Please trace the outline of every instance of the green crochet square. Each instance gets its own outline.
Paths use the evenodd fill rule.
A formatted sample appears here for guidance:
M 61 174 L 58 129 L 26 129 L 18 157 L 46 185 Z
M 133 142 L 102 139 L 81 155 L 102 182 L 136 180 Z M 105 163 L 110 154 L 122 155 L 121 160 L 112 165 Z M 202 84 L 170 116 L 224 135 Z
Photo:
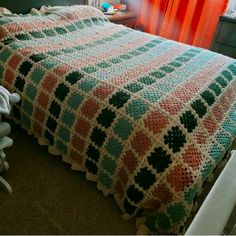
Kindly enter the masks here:
M 74 23 L 77 28 L 79 29 L 83 29 L 85 27 L 82 21 L 79 21 Z
M 119 56 L 120 60 L 121 59 L 127 60 L 132 58 L 132 55 L 126 54 Z
M 229 81 L 231 81 L 233 79 L 233 75 L 227 70 L 225 70 L 220 73 Z
M 114 58 L 110 59 L 110 62 L 114 64 L 117 64 L 121 62 L 122 60 L 118 58 Z
M 186 212 L 185 207 L 180 203 L 175 203 L 175 204 L 170 206 L 169 208 L 168 206 L 167 212 L 170 216 L 173 223 L 178 223 L 182 221 L 186 216 L 187 215 Z
M 223 152 L 222 149 L 219 144 L 213 144 L 209 150 L 209 152 L 208 152 L 211 157 L 212 158 L 216 161 L 218 162 L 222 156 Z
M 46 53 L 49 54 L 49 55 L 54 57 L 57 56 L 61 55 L 63 53 L 61 51 L 57 50 L 53 51 L 50 51 Z
M 35 38 L 44 38 L 45 36 L 42 32 L 38 31 L 32 31 L 34 32 L 30 32 L 30 35 Z
M 141 52 L 137 50 L 133 50 L 135 51 L 131 51 L 130 54 L 134 56 L 137 56 L 141 54 Z
M 149 74 L 149 75 L 154 77 L 158 79 L 160 79 L 164 77 L 165 77 L 166 74 L 160 71 L 154 71 L 150 73 Z
M 114 133 L 119 137 L 124 140 L 127 140 L 128 138 L 131 134 L 133 130 L 133 126 L 132 125 L 128 120 L 124 119 L 119 119 L 117 123 L 115 125 L 113 129 Z
M 115 158 L 117 158 L 121 155 L 123 148 L 122 144 L 116 139 L 112 138 L 111 139 L 110 138 L 105 146 L 106 151 L 110 154 Z
M 23 110 L 29 115 L 32 115 L 33 109 L 32 103 L 30 102 L 26 99 L 24 99 L 22 106 Z
M 159 91 L 155 90 L 149 90 L 142 92 L 141 96 L 147 100 L 151 102 L 157 102 L 162 96 L 162 95 Z
M 58 65 L 62 62 L 55 60 L 54 60 L 50 58 L 49 58 L 47 59 L 46 59 L 42 61 L 41 60 L 41 64 L 44 68 L 49 69 L 49 70 Z
M 95 79 L 89 77 L 85 77 L 78 85 L 79 88 L 84 91 L 87 92 L 91 91 L 98 83 Z
M 60 127 L 58 131 L 58 136 L 65 142 L 69 142 L 70 138 L 70 130 L 64 127 Z
M 167 73 L 170 73 L 174 71 L 174 68 L 173 68 L 169 66 L 164 66 L 159 69 Z
M 59 35 L 63 35 L 67 33 L 67 30 L 65 28 L 61 27 L 55 27 L 54 29 Z
M 51 37 L 56 36 L 57 35 L 55 31 L 52 29 L 44 29 L 43 32 L 46 36 Z
M 61 151 L 63 153 L 61 154 L 65 154 L 64 155 L 68 153 L 68 149 L 66 145 L 60 140 L 58 140 L 57 139 L 56 144 L 57 149 Z
M 68 53 L 73 53 L 75 50 L 72 48 L 66 48 L 61 50 L 63 51 L 61 52 Z
M 31 122 L 29 118 L 26 114 L 22 114 L 22 124 L 25 128 L 26 127 L 29 131 L 31 127 Z
M 188 57 L 180 56 L 181 57 L 177 57 L 176 60 L 182 62 L 188 62 L 190 59 Z
M 93 26 L 92 25 L 92 21 L 90 19 L 87 19 L 83 20 L 84 24 L 89 27 Z
M 66 29 L 70 32 L 76 31 L 78 29 L 72 24 L 68 24 L 70 25 L 66 25 Z
M 106 156 L 101 160 L 101 165 L 103 169 L 111 175 L 113 175 L 115 172 L 117 167 L 116 162 L 116 161 Z
M 97 66 L 101 68 L 105 68 L 110 67 L 110 64 L 106 62 L 100 62 L 102 63 L 98 63 Z
M 93 73 L 97 71 L 97 68 L 93 66 L 90 66 L 82 68 L 83 71 L 89 74 Z
M 140 82 L 147 85 L 150 85 L 156 82 L 156 79 L 153 78 L 149 76 L 143 76 L 145 77 L 141 77 L 141 78 L 137 80 Z
M 107 188 L 111 188 L 112 186 L 112 180 L 107 173 L 106 173 L 101 170 L 98 175 L 99 182 Z
M 15 50 L 19 49 L 24 48 L 24 45 L 20 42 L 12 42 L 12 43 L 8 45 L 11 49 Z
M 69 106 L 73 109 L 77 109 L 80 105 L 82 102 L 84 98 L 83 96 L 78 93 L 73 93 L 69 98 L 67 103 L 68 103 Z
M 153 43 L 158 44 L 159 44 L 163 41 L 162 40 L 154 39 L 150 41 Z
M 149 108 L 147 104 L 145 103 L 140 99 L 135 99 L 137 100 L 134 100 L 130 103 L 126 109 L 127 114 L 128 114 L 136 120 L 140 119 L 147 111 Z
M 39 83 L 44 76 L 45 75 L 45 71 L 43 69 L 39 68 L 36 68 L 32 71 L 31 76 L 32 77 L 30 77 L 33 82 L 37 84 Z
M 86 49 L 86 46 L 84 45 L 79 45 L 73 48 L 77 49 L 76 50 L 80 51 Z
M 138 92 L 142 90 L 144 86 L 140 84 L 136 83 L 132 83 L 130 84 L 126 86 L 125 85 L 125 89 L 129 90 L 130 92 L 134 93 Z
M 179 67 L 183 64 L 177 61 L 172 61 L 174 62 L 170 62 L 168 65 L 175 67 Z
M 142 46 L 142 47 L 137 48 L 138 51 L 142 52 L 146 52 L 150 49 L 147 47 Z
M 185 192 L 185 196 L 184 196 L 186 201 L 190 204 L 192 204 L 197 193 L 197 185 L 194 185 L 193 187 L 188 190 L 188 192 Z
M 22 41 L 29 40 L 31 39 L 30 35 L 27 33 L 23 34 L 25 33 L 21 33 L 14 36 L 17 38 L 17 39 Z
M 145 46 L 151 48 L 155 47 L 156 45 L 152 43 L 148 43 L 143 46 Z
M 6 62 L 11 55 L 11 54 L 10 50 L 6 48 L 7 49 L 5 49 L 1 51 L 0 52 L 0 61 L 5 62 Z
M 229 70 L 235 75 L 236 75 L 236 64 L 230 64 L 232 65 L 228 66 Z
M 96 25 L 100 25 L 101 23 L 99 19 L 94 17 L 91 18 L 91 19 L 94 24 Z
M 65 110 L 62 115 L 61 119 L 62 123 L 68 126 L 69 128 L 73 126 L 75 119 L 75 117 L 73 113 L 67 110 Z

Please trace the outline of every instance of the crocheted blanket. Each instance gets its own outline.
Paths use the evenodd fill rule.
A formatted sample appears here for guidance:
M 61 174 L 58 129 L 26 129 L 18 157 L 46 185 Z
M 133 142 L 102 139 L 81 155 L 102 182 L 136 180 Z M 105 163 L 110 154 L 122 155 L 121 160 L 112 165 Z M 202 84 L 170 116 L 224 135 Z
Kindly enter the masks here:
M 64 160 L 72 164 L 72 168 L 86 171 L 86 178 L 97 181 L 97 186 L 106 194 L 113 194 L 126 219 L 139 214 L 144 218 L 138 222 L 152 233 L 178 233 L 182 231 L 185 222 L 192 210 L 194 201 L 204 182 L 224 156 L 236 135 L 236 62 L 232 59 L 206 50 L 185 45 L 110 23 L 98 10 L 84 6 L 76 6 L 55 9 L 40 15 L 1 16 L 0 21 L 0 83 L 11 91 L 17 91 L 23 99 L 14 109 L 14 116 L 28 132 L 34 134 L 41 142 L 45 142 L 50 146 L 50 150 L 62 155 Z

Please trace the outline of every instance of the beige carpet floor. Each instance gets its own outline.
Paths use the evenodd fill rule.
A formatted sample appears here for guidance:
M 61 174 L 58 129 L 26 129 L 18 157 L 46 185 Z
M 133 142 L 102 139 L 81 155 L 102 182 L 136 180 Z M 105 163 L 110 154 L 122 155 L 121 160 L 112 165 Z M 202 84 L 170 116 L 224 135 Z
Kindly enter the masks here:
M 124 221 L 121 217 L 121 213 L 112 196 L 106 197 L 96 188 L 95 183 L 85 180 L 84 173 L 71 170 L 69 165 L 61 161 L 59 157 L 56 157 L 49 154 L 46 147 L 39 146 L 35 138 L 29 136 L 16 125 L 12 125 L 12 132 L 10 136 L 14 139 L 14 145 L 6 150 L 7 155 L 7 159 L 10 165 L 10 169 L 2 175 L 10 183 L 13 189 L 13 194 L 8 194 L 0 188 L 0 234 L 94 234 L 135 234 L 135 220 Z M 228 232 L 236 220 L 236 210 L 235 208 L 225 231 Z

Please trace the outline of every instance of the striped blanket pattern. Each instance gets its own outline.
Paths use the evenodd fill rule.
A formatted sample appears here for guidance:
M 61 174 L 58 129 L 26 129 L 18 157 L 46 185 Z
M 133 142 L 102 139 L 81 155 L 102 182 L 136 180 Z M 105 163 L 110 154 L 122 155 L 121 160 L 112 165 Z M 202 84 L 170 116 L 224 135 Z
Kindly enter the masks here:
M 62 155 L 64 160 L 71 163 L 73 169 L 86 171 L 86 177 L 97 182 L 97 186 L 106 194 L 113 194 L 126 219 L 136 215 L 141 216 L 140 226 L 154 233 L 180 233 L 191 212 L 197 195 L 203 184 L 223 157 L 236 135 L 236 63 L 233 59 L 202 49 L 192 47 L 110 23 L 99 10 L 85 6 L 73 6 L 51 10 L 43 15 L 7 15 L 0 17 L 0 84 L 12 91 L 18 92 L 23 99 L 13 110 L 14 116 L 28 132 L 51 147 L 49 148 Z

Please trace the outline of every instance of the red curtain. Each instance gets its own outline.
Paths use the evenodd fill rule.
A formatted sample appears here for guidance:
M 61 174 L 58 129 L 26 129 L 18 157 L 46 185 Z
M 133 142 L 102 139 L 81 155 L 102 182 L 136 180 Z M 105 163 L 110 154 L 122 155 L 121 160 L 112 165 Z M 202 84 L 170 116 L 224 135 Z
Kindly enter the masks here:
M 219 16 L 223 14 L 227 7 L 228 0 L 130 0 L 130 7 L 139 12 L 139 24 L 143 26 L 145 31 L 150 33 L 192 45 L 205 48 L 209 48 L 211 44 L 215 31 L 219 17 Z

